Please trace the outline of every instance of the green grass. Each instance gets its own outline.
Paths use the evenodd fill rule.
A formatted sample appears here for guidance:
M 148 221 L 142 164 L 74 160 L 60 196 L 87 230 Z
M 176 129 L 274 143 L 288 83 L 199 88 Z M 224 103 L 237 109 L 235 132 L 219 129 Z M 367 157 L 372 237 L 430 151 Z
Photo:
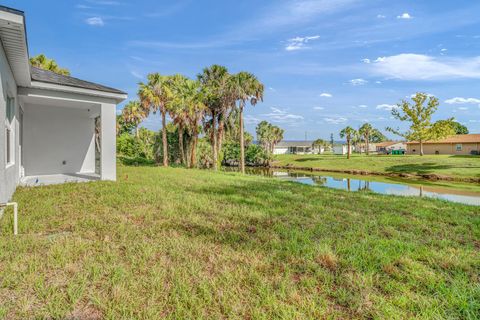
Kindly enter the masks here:
M 427 199 L 376 195 L 371 193 L 351 193 L 238 174 L 156 167 L 119 167 L 118 182 L 97 182 L 18 189 L 14 197 L 20 204 L 20 236 L 12 237 L 10 210 L 0 222 L 0 318 L 15 319 L 37 318 L 110 319 L 216 319 L 220 318 L 255 319 L 372 319 L 401 319 L 410 318 L 433 319 L 477 319 L 480 312 L 480 208 Z
M 372 155 L 368 156 L 364 155 L 353 154 L 351 159 L 340 155 L 324 154 L 326 155 L 276 155 L 274 165 L 286 166 L 289 165 L 299 167 L 315 168 L 341 170 L 358 170 L 382 173 L 393 173 L 398 174 L 403 173 L 415 175 L 422 175 L 433 174 L 455 178 L 480 178 L 480 156 L 460 156 L 438 155 L 426 155 L 422 157 L 417 155 L 391 156 L 393 155 Z

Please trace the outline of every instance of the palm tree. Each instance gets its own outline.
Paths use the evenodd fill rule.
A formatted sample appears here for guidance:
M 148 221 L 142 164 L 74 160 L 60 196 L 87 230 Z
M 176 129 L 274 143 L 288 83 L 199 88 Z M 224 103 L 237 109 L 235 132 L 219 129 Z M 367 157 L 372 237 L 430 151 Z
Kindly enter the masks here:
M 35 67 L 45 70 L 51 71 L 56 73 L 59 74 L 69 76 L 70 74 L 69 70 L 64 68 L 59 67 L 55 60 L 47 58 L 44 54 L 40 54 L 36 56 L 31 58 L 30 59 L 30 64 Z
M 218 156 L 221 146 L 221 138 L 223 135 L 223 124 L 228 108 L 231 107 L 231 96 L 228 91 L 228 81 L 230 76 L 226 67 L 218 65 L 213 65 L 204 69 L 202 73 L 198 75 L 198 79 L 206 90 L 207 95 L 206 98 L 206 104 L 211 117 L 212 142 L 214 170 L 218 170 Z
M 239 101 L 239 117 L 240 139 L 240 164 L 241 172 L 245 174 L 245 154 L 244 135 L 243 114 L 243 110 L 248 100 L 253 107 L 259 101 L 263 101 L 263 95 L 264 87 L 253 74 L 246 72 L 241 72 L 231 77 L 230 84 L 231 91 L 235 99 Z
M 129 101 L 125 106 L 122 111 L 122 115 L 124 119 L 125 123 L 130 123 L 134 125 L 135 131 L 135 135 L 138 139 L 139 133 L 139 125 L 148 115 L 148 113 L 139 101 Z
M 205 104 L 205 98 L 206 94 L 201 85 L 199 81 L 189 80 L 185 83 L 185 93 L 188 98 L 188 104 L 187 121 L 189 129 L 193 140 L 191 144 L 190 159 L 190 167 L 196 166 L 196 151 L 198 142 L 198 138 L 200 129 L 200 124 L 204 118 L 205 112 L 207 108 Z
M 173 122 L 177 127 L 179 143 L 179 149 L 180 159 L 182 164 L 186 164 L 186 158 L 184 144 L 184 133 L 186 129 L 187 125 L 189 106 L 190 93 L 187 89 L 186 83 L 190 80 L 186 77 L 181 75 L 176 75 L 172 77 L 172 88 L 173 100 L 169 109 L 169 113 L 171 118 Z
M 347 159 L 350 159 L 351 150 L 350 145 L 351 147 L 351 142 L 354 137 L 356 134 L 356 130 L 349 126 L 347 126 L 347 127 L 341 130 L 340 133 L 340 137 L 342 138 L 346 138 L 347 142 L 348 151 L 347 152 Z
M 374 128 L 368 123 L 366 123 L 362 125 L 359 130 L 359 133 L 364 140 L 366 145 L 366 154 L 369 155 L 369 148 L 370 136 L 374 130 Z
M 167 143 L 166 116 L 168 106 L 172 99 L 171 86 L 171 78 L 167 76 L 163 76 L 158 73 L 152 73 L 147 76 L 148 82 L 139 84 L 139 90 L 138 94 L 142 104 L 147 111 L 155 113 L 160 110 L 162 118 L 162 132 L 163 154 L 163 165 L 168 167 L 168 150 Z

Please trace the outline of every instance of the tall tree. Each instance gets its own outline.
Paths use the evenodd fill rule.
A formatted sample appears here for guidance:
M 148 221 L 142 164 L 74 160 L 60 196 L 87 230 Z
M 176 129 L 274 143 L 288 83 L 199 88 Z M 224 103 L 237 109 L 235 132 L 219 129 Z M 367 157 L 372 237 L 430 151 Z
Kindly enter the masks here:
M 158 73 L 152 73 L 147 76 L 148 83 L 139 83 L 139 90 L 138 94 L 141 102 L 145 109 L 154 113 L 160 111 L 162 119 L 162 132 L 163 154 L 163 165 L 168 167 L 168 152 L 167 139 L 166 118 L 167 108 L 172 100 L 171 83 L 171 78 L 167 76 L 164 76 Z
M 202 73 L 198 75 L 198 79 L 205 88 L 207 93 L 206 99 L 206 103 L 211 119 L 211 130 L 212 146 L 214 166 L 214 170 L 218 170 L 218 156 L 220 147 L 219 146 L 219 137 L 223 137 L 223 125 L 226 114 L 228 110 L 232 105 L 231 96 L 228 91 L 229 87 L 228 84 L 230 76 L 226 67 L 218 65 L 213 65 L 204 69 Z
M 409 122 L 410 126 L 408 131 L 404 132 L 401 132 L 397 129 L 387 128 L 388 131 L 403 137 L 410 141 L 418 141 L 420 145 L 420 155 L 423 156 L 423 142 L 431 140 L 438 140 L 451 135 L 455 134 L 452 123 L 453 118 L 432 123 L 432 116 L 436 111 L 438 109 L 439 103 L 437 98 L 423 93 L 418 93 L 412 98 L 413 104 L 405 100 L 398 104 L 398 108 L 392 109 L 392 115 L 397 119 L 404 122 Z
M 332 133 L 331 132 L 330 139 L 331 150 L 333 150 L 334 146 L 334 134 Z
M 168 107 L 170 116 L 173 122 L 177 127 L 179 145 L 180 162 L 183 164 L 187 164 L 187 161 L 184 144 L 184 134 L 187 127 L 188 117 L 188 113 L 191 106 L 189 105 L 190 103 L 192 93 L 189 89 L 188 83 L 189 79 L 182 75 L 176 75 L 172 77 L 172 91 L 173 97 L 170 109 Z
M 367 155 L 369 155 L 369 149 L 370 135 L 373 133 L 371 132 L 375 129 L 369 123 L 365 123 L 360 127 L 358 132 L 365 142 L 366 152 Z
M 342 139 L 345 138 L 347 142 L 347 148 L 348 146 L 347 155 L 347 159 L 350 159 L 351 151 L 351 143 L 354 138 L 357 134 L 357 131 L 351 127 L 349 126 L 348 126 L 340 131 L 340 136 Z
M 46 70 L 54 72 L 58 74 L 70 76 L 70 73 L 68 69 L 59 67 L 55 60 L 47 58 L 44 54 L 40 54 L 36 56 L 31 58 L 30 59 L 30 64 L 35 67 Z
M 239 118 L 240 140 L 240 164 L 241 172 L 245 174 L 245 150 L 244 135 L 243 112 L 247 102 L 249 102 L 252 106 L 256 105 L 258 101 L 262 101 L 263 99 L 264 86 L 260 82 L 253 74 L 246 72 L 241 72 L 229 78 L 231 79 L 229 83 L 230 87 L 229 92 L 232 92 L 235 100 L 238 100 L 239 104 Z

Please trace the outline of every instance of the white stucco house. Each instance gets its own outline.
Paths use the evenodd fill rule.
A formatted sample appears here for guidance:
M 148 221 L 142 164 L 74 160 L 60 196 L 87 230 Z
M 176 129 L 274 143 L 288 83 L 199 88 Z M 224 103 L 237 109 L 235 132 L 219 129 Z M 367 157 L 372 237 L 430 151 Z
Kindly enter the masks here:
M 322 154 L 324 151 L 324 147 L 317 146 L 313 147 L 314 141 L 288 141 L 284 140 L 275 145 L 273 154 L 277 155 L 282 154 Z
M 108 180 L 116 180 L 116 105 L 127 98 L 127 94 L 119 90 L 67 76 L 60 75 L 29 66 L 29 59 L 24 12 L 0 6 L 0 126 L 0 204 L 8 201 L 19 184 L 37 184 L 47 180 L 51 182 L 78 181 L 95 179 Z

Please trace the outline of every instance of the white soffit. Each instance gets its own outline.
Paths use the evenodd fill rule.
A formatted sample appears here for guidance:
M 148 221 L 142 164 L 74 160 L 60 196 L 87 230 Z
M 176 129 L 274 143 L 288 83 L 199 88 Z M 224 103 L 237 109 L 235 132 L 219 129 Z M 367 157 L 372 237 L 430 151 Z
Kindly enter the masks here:
M 31 81 L 29 62 L 28 55 L 28 50 L 26 37 L 24 16 L 22 12 L 17 13 L 13 10 L 6 10 L 0 7 L 0 38 L 7 58 L 18 86 L 29 86 Z

